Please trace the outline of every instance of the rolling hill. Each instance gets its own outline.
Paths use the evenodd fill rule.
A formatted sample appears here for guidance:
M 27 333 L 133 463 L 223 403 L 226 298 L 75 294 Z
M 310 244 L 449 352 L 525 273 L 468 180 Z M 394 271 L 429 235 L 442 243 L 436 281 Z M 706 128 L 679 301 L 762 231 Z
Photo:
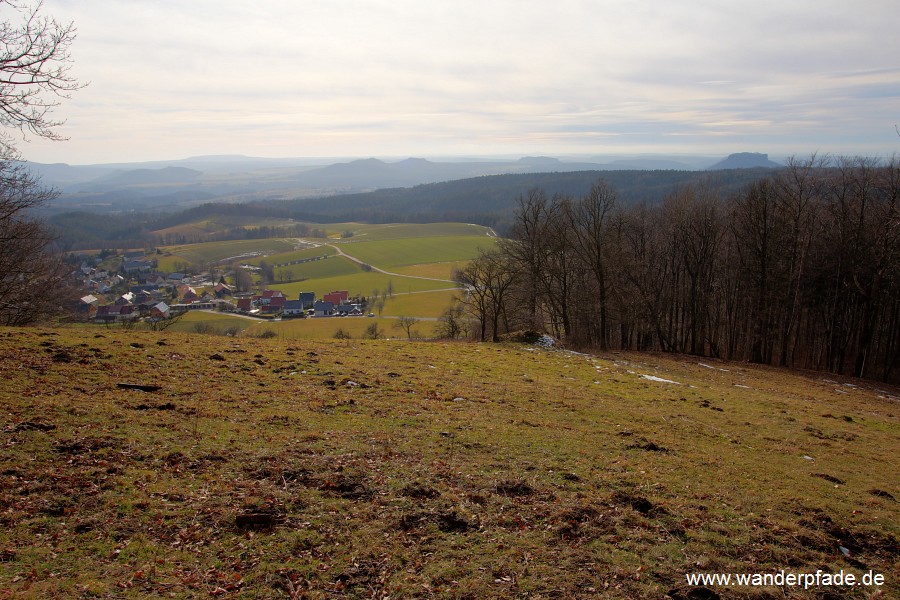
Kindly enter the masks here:
M 516 344 L 487 344 L 285 340 L 67 328 L 0 330 L 0 394 L 5 399 L 0 462 L 0 590 L 11 597 L 224 597 L 671 598 L 896 598 L 900 565 L 898 422 L 896 389 L 742 364 L 698 361 L 690 357 L 621 354 L 594 356 Z M 725 585 L 688 583 L 688 574 L 784 573 L 877 574 L 887 579 L 882 585 Z

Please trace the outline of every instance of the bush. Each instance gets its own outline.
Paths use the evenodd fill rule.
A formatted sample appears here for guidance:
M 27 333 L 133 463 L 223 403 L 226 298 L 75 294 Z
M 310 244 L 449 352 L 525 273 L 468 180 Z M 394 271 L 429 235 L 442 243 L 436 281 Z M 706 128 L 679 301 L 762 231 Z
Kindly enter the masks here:
M 370 339 L 374 340 L 383 337 L 381 332 L 378 327 L 378 323 L 373 321 L 366 329 L 363 335 L 363 339 Z
M 217 334 L 218 330 L 210 323 L 201 321 L 193 324 L 192 329 L 192 333 L 203 334 Z
M 342 328 L 338 328 L 334 334 L 334 339 L 351 339 L 351 334 Z

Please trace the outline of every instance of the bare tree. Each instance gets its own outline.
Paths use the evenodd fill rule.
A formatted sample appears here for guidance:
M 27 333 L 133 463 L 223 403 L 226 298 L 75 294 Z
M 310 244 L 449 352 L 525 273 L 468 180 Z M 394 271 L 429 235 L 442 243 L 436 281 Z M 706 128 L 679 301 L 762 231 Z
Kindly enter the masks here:
M 69 93 L 83 86 L 69 75 L 70 58 L 69 48 L 76 35 L 72 24 L 63 25 L 41 14 L 42 3 L 31 6 L 9 0 L 0 0 L 0 7 L 6 5 L 21 17 L 19 24 L 6 20 L 0 24 L 0 152 L 0 324 L 20 325 L 37 321 L 59 310 L 67 285 L 69 270 L 53 246 L 54 237 L 32 213 L 33 209 L 56 196 L 55 192 L 45 188 L 17 161 L 19 154 L 10 131 L 17 129 L 25 136 L 29 133 L 49 139 L 62 139 L 54 129 L 62 123 L 50 118 L 51 110 Z
M 457 282 L 467 287 L 467 303 L 472 314 L 479 320 L 481 341 L 486 339 L 488 325 L 490 325 L 492 340 L 496 341 L 501 333 L 509 330 L 510 322 L 509 306 L 511 293 L 519 278 L 516 264 L 503 251 L 484 251 L 464 269 L 458 275 Z
M 70 48 L 76 36 L 73 23 L 63 24 L 41 13 L 42 1 L 30 6 L 25 3 L 11 0 L 0 0 L 0 7 L 9 6 L 21 18 L 17 24 L 8 19 L 0 24 L 0 107 L 0 124 L 5 130 L 18 129 L 23 135 L 29 133 L 48 139 L 64 139 L 54 130 L 63 123 L 51 117 L 52 110 L 72 92 L 84 87 L 69 72 L 71 64 Z M 18 158 L 18 151 L 7 130 L 0 134 L 0 154 L 7 159 Z
M 409 340 L 412 336 L 412 329 L 416 324 L 420 322 L 420 319 L 414 317 L 408 316 L 400 316 L 393 326 L 395 328 L 405 330 Z
M 30 215 L 30 210 L 54 196 L 53 192 L 41 187 L 31 174 L 21 165 L 7 161 L 0 161 L 0 325 L 22 325 L 37 321 L 58 312 L 69 289 L 68 281 L 71 270 L 53 246 L 54 237 L 42 223 Z
M 461 301 L 456 301 L 444 311 L 438 319 L 438 324 L 435 332 L 437 337 L 447 339 L 456 339 L 463 335 L 464 331 L 464 316 L 465 306 Z

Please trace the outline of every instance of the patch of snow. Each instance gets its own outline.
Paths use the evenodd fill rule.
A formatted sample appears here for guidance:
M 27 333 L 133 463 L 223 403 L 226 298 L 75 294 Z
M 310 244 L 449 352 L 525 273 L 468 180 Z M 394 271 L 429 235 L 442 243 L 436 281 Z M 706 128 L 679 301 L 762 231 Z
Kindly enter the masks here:
M 640 374 L 639 377 L 652 381 L 663 383 L 675 384 L 676 385 L 682 385 L 678 382 L 666 379 L 651 375 Z
M 750 387 L 745 385 L 739 384 L 734 384 L 734 387 L 737 387 L 746 389 L 750 389 Z
M 555 347 L 556 343 L 555 339 L 548 335 L 544 334 L 535 341 L 534 345 L 539 347 L 546 348 L 551 348 Z

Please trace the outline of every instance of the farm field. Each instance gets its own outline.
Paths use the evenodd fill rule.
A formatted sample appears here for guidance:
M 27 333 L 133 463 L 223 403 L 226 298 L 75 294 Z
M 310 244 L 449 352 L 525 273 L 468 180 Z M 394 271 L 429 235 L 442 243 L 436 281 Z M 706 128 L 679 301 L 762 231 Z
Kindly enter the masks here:
M 160 248 L 164 252 L 170 253 L 171 256 L 159 256 L 160 269 L 168 270 L 173 263 L 184 262 L 200 266 L 253 252 L 275 253 L 293 251 L 295 244 L 294 240 L 284 239 L 262 239 L 258 240 L 241 240 L 218 242 L 212 242 Z
M 454 287 L 453 283 L 423 279 L 401 277 L 374 272 L 366 272 L 359 268 L 357 273 L 332 277 L 326 277 L 299 282 L 279 284 L 271 286 L 281 290 L 290 297 L 298 296 L 301 291 L 316 291 L 317 297 L 334 290 L 347 290 L 351 296 L 358 294 L 368 297 L 375 290 L 384 291 L 390 284 L 394 286 L 394 295 L 415 292 L 442 290 Z
M 355 235 L 348 240 L 357 241 L 375 241 L 400 239 L 410 237 L 416 238 L 427 237 L 462 236 L 467 237 L 471 236 L 481 238 L 490 237 L 494 233 L 489 228 L 478 225 L 462 223 L 436 223 L 414 224 L 405 223 L 385 224 L 338 223 L 325 226 L 330 231 L 335 231 L 339 232 L 350 231 Z
M 418 264 L 406 266 L 395 267 L 390 270 L 400 274 L 418 277 L 422 277 L 440 279 L 451 281 L 455 270 L 464 268 L 470 261 L 464 261 L 440 262 L 425 264 Z
M 5 597 L 452 598 L 884 598 L 900 596 L 900 488 L 900 390 L 869 382 L 681 356 L 620 353 L 594 356 L 522 345 L 392 341 L 264 339 L 78 328 L 36 329 L 0 329 L 0 397 L 4 400 L 0 472 L 0 593 Z M 688 573 L 774 573 L 879 573 L 887 579 L 882 586 L 701 587 L 685 583 Z
M 347 258 L 340 256 L 330 255 L 327 259 L 275 268 L 275 276 L 277 281 L 288 280 L 292 281 L 303 280 L 315 280 L 352 275 L 363 272 L 360 266 Z M 277 255 L 270 258 L 277 259 Z M 271 287 L 277 287 L 274 283 Z
M 426 237 L 405 238 L 377 241 L 351 241 L 340 243 L 339 247 L 346 253 L 366 263 L 388 271 L 394 267 L 431 263 L 469 260 L 477 256 L 480 249 L 489 249 L 497 243 L 495 238 L 468 236 L 464 237 L 450 236 Z
M 384 306 L 383 315 L 396 316 L 410 316 L 432 318 L 437 318 L 453 303 L 453 299 L 460 294 L 460 290 L 450 291 L 440 291 L 409 294 L 397 294 L 391 298 L 387 298 Z
M 275 264 L 288 263 L 301 260 L 317 258 L 323 256 L 333 256 L 337 251 L 333 248 L 325 244 L 321 244 L 315 247 L 312 247 L 269 255 L 264 257 L 248 259 L 245 263 L 258 266 L 261 262 L 265 261 L 270 264 Z

